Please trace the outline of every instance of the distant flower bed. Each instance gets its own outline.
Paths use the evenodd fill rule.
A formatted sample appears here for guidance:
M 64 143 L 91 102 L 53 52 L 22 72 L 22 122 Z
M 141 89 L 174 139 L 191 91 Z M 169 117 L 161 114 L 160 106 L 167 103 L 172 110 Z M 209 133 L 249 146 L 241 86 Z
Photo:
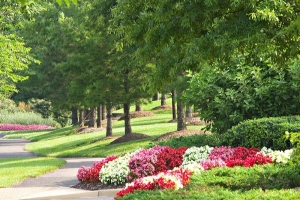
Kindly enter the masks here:
M 55 127 L 50 126 L 46 125 L 42 125 L 36 124 L 29 125 L 13 124 L 0 124 L 0 131 L 14 131 L 31 130 L 40 130 L 51 129 L 55 129 Z
M 132 153 L 128 153 L 120 157 L 112 156 L 105 159 L 100 162 L 94 164 L 91 168 L 83 167 L 79 168 L 77 176 L 79 181 L 87 183 L 100 181 L 105 184 L 118 185 L 127 183 L 125 188 L 118 192 L 116 198 L 121 198 L 129 193 L 133 193 L 137 190 L 172 189 L 176 190 L 181 188 L 188 184 L 190 177 L 193 173 L 198 173 L 202 170 L 209 170 L 218 167 L 232 167 L 239 166 L 248 168 L 257 165 L 262 165 L 272 163 L 287 163 L 292 153 L 292 150 L 280 151 L 274 151 L 265 147 L 260 150 L 258 148 L 232 147 L 228 146 L 214 147 L 205 146 L 201 147 L 190 147 L 192 148 L 181 147 L 177 149 L 166 146 L 156 146 L 149 149 L 144 149 L 138 150 Z

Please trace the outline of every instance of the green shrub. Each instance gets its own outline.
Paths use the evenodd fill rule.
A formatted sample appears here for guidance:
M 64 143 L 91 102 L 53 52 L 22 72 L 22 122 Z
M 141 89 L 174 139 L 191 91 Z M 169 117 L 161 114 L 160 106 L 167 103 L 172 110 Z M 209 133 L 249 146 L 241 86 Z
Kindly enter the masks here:
M 45 119 L 39 114 L 32 112 L 18 112 L 12 113 L 5 111 L 0 114 L 0 123 L 15 124 L 29 125 L 30 124 L 40 124 L 47 125 L 55 127 L 60 127 L 60 125 L 55 121 L 51 118 Z
M 292 133 L 286 132 L 286 136 L 288 140 L 289 139 L 294 146 L 292 155 L 291 160 L 292 163 L 296 163 L 300 164 L 300 135 L 299 131 L 298 133 Z
M 51 102 L 44 99 L 30 99 L 29 102 L 30 108 L 35 112 L 41 114 L 42 117 L 45 118 L 49 118 L 51 114 L 50 110 L 51 106 Z
M 18 108 L 14 101 L 10 99 L 6 98 L 0 96 L 0 113 L 7 112 L 13 113 L 16 112 L 20 112 L 21 110 L 22 109 Z
M 199 112 L 200 118 L 206 121 L 213 122 L 211 132 L 223 134 L 232 127 L 245 120 L 266 117 L 274 117 L 296 115 L 299 113 L 300 105 L 300 80 L 299 59 L 291 62 L 284 66 L 282 65 L 270 64 L 268 58 L 252 66 L 243 55 L 236 55 L 236 59 L 232 62 L 216 64 L 216 66 L 207 66 L 203 65 L 199 73 L 194 74 L 191 79 L 189 88 L 185 91 L 185 99 L 190 105 L 194 105 Z
M 223 145 L 232 146 L 236 146 L 253 147 L 261 148 L 265 146 L 274 150 L 283 150 L 291 148 L 292 146 L 291 142 L 284 136 L 286 131 L 292 132 L 296 132 L 300 131 L 300 116 L 289 116 L 287 117 L 263 118 L 252 120 L 247 120 L 238 124 L 239 125 L 234 126 L 224 134 L 220 136 L 222 141 L 223 141 Z
M 219 135 L 215 134 L 205 134 L 201 135 L 196 135 L 192 136 L 175 138 L 168 140 L 159 142 L 159 145 L 168 146 L 175 148 L 181 147 L 183 146 L 187 147 L 198 146 L 198 147 L 207 145 L 210 146 L 220 146 L 221 144 L 221 140 L 219 139 Z

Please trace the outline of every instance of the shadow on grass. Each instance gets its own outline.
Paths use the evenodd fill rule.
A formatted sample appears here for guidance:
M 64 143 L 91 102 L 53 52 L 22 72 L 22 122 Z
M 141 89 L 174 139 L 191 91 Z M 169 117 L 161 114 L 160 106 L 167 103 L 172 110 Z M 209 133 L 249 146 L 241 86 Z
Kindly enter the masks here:
M 37 141 L 51 139 L 53 139 L 57 137 L 65 136 L 73 134 L 76 134 L 76 129 L 79 127 L 77 126 L 72 126 L 68 127 L 57 129 L 47 132 L 47 133 L 35 136 L 29 138 L 31 142 L 32 141 L 34 142 Z

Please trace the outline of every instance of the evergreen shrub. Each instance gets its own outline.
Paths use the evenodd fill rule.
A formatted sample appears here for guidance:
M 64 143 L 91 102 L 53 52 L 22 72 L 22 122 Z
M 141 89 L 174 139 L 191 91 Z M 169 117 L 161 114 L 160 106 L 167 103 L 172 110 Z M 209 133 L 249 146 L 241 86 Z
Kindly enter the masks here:
M 234 126 L 230 129 L 224 134 L 219 137 L 223 141 L 223 145 L 236 147 L 237 146 L 252 147 L 261 148 L 266 147 L 271 148 L 275 150 L 284 150 L 292 148 L 293 145 L 291 144 L 290 140 L 286 138 L 285 133 L 286 131 L 291 132 L 300 132 L 300 116 L 287 116 L 283 117 L 277 117 L 263 118 L 251 120 L 247 120 L 239 123 L 238 125 Z
M 164 146 L 168 146 L 174 148 L 178 148 L 183 146 L 188 148 L 191 147 L 196 146 L 198 147 L 207 145 L 210 146 L 221 146 L 222 142 L 220 139 L 220 135 L 214 134 L 203 134 L 201 135 L 196 135 L 184 137 L 175 138 L 169 139 L 171 140 L 161 141 L 160 140 L 159 145 Z

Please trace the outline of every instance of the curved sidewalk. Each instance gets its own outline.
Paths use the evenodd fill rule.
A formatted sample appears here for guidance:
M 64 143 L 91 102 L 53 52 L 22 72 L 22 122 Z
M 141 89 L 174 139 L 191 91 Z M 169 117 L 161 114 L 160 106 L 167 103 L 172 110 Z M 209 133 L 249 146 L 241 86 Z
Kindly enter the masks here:
M 83 190 L 71 188 L 69 187 L 78 183 L 76 176 L 78 168 L 82 166 L 91 166 L 95 162 L 100 160 L 103 158 L 61 158 L 67 161 L 67 165 L 62 168 L 46 174 L 36 178 L 30 178 L 26 179 L 22 182 L 9 188 L 0 188 L 0 200 L 4 200 L 33 199 L 74 199 L 95 199 L 112 200 L 118 190 L 112 190 L 90 191 Z M 24 150 L 24 146 L 29 143 L 27 140 L 21 139 L 3 139 L 3 134 L 0 134 L 0 158 L 29 157 L 35 157 L 35 155 L 31 153 Z

